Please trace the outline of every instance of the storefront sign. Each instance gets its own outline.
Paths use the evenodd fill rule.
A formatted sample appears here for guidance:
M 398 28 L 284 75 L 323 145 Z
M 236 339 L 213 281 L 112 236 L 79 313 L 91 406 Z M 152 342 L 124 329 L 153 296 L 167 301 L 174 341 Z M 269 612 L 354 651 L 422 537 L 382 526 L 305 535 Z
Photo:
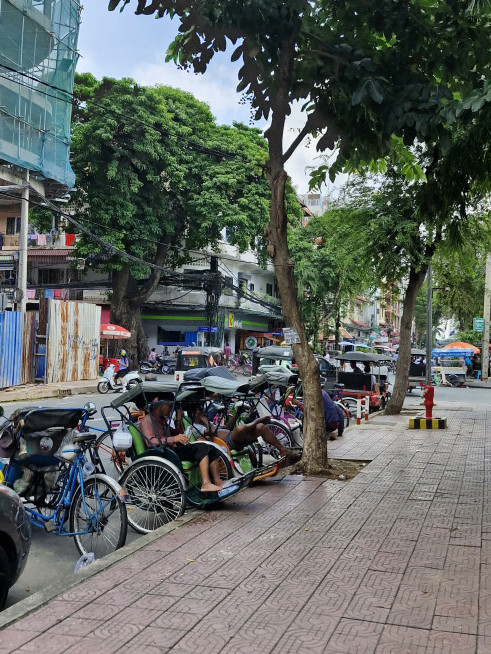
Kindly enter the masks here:
M 233 313 L 229 313 L 228 318 L 228 327 L 230 328 L 234 328 L 234 315 Z

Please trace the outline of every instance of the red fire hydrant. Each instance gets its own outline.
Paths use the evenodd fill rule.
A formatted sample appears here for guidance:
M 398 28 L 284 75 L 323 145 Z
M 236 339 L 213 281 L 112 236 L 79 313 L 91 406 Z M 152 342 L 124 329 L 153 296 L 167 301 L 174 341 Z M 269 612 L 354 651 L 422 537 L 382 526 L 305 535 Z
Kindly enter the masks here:
M 425 385 L 423 394 L 424 400 L 424 404 L 426 408 L 426 413 L 425 418 L 432 418 L 432 409 L 434 405 L 434 387 L 430 385 Z

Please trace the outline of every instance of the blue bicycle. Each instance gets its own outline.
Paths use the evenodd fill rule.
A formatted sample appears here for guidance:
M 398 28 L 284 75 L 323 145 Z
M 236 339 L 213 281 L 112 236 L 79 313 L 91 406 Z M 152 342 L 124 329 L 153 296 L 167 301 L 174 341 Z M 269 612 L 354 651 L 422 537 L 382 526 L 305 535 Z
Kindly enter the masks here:
M 87 406 L 81 409 L 36 408 L 17 411 L 0 427 L 0 454 L 10 460 L 3 468 L 5 480 L 23 499 L 32 524 L 60 536 L 72 536 L 80 554 L 92 552 L 97 559 L 125 545 L 127 530 L 127 513 L 124 501 L 126 493 L 115 480 L 104 474 L 95 443 L 98 435 L 76 431 L 79 427 L 83 428 L 93 408 Z M 4 412 L 0 406 L 0 417 Z

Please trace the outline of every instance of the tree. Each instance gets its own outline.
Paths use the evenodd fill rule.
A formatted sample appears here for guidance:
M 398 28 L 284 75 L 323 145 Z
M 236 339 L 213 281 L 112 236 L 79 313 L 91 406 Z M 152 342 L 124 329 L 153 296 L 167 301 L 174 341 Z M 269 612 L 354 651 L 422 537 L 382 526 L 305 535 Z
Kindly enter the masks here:
M 472 328 L 472 319 L 482 314 L 483 306 L 486 256 L 491 246 L 489 235 L 490 222 L 488 216 L 483 216 L 481 220 L 474 220 L 466 234 L 461 247 L 457 249 L 448 249 L 439 253 L 434 262 L 433 273 L 435 291 L 434 296 L 434 302 L 445 318 L 456 320 L 460 331 Z
M 320 150 L 339 148 L 335 162 L 328 168 L 322 167 L 313 178 L 315 182 L 323 181 L 327 171 L 332 178 L 349 162 L 358 166 L 388 152 L 393 132 L 403 136 L 405 144 L 412 144 L 417 137 L 434 142 L 444 136 L 446 122 L 453 117 L 452 90 L 463 80 L 468 85 L 479 78 L 480 72 L 474 64 L 474 49 L 455 49 L 455 43 L 471 43 L 487 54 L 489 32 L 463 16 L 461 2 L 414 0 L 409 4 L 404 0 L 387 3 L 371 0 L 359 3 L 324 0 L 312 3 L 305 0 L 256 0 L 246 3 L 232 3 L 227 0 L 138 0 L 136 14 L 176 17 L 180 21 L 179 34 L 169 48 L 168 57 L 185 67 L 193 66 L 195 72 L 204 73 L 215 52 L 224 51 L 231 42 L 235 47 L 231 60 L 242 60 L 238 89 L 249 97 L 256 121 L 263 118 L 270 121 L 266 134 L 269 158 L 265 168 L 271 191 L 270 219 L 265 234 L 277 277 L 285 323 L 298 331 L 301 343 L 293 348 L 304 385 L 306 415 L 302 468 L 310 473 L 324 469 L 327 461 L 324 418 L 322 410 L 318 370 L 308 344 L 300 313 L 294 276 L 294 264 L 288 250 L 286 230 L 287 220 L 284 201 L 286 181 L 285 164 L 306 135 L 321 135 L 317 145 Z M 296 101 L 303 103 L 305 122 L 291 146 L 285 150 L 283 144 L 286 119 Z M 109 9 L 126 6 L 132 0 L 110 0 Z
M 313 216 L 306 225 L 297 225 L 290 228 L 288 235 L 288 242 L 292 258 L 295 262 L 295 276 L 301 313 L 305 326 L 307 338 L 316 345 L 320 330 L 328 328 L 328 323 L 332 323 L 337 317 L 342 307 L 368 286 L 367 272 L 354 261 L 349 250 L 344 245 L 344 229 L 337 230 L 333 229 L 333 215 L 335 211 L 330 211 L 319 217 Z
M 132 358 L 147 356 L 148 351 L 141 321 L 140 307 L 151 295 L 160 281 L 164 266 L 170 268 L 187 260 L 187 250 L 218 242 L 223 227 L 229 225 L 229 241 L 244 250 L 252 245 L 261 247 L 256 238 L 267 221 L 267 182 L 261 175 L 261 165 L 266 158 L 265 143 L 258 130 L 239 125 L 232 127 L 217 127 L 208 107 L 189 94 L 166 87 L 144 88 L 129 79 L 117 80 L 105 78 L 99 82 L 90 74 L 76 76 L 75 94 L 81 105 L 74 115 L 72 154 L 78 190 L 74 197 L 80 222 L 106 243 L 107 247 L 94 247 L 94 239 L 85 234 L 78 246 L 79 256 L 86 255 L 91 266 L 112 273 L 111 320 L 129 329 L 133 335 L 129 345 Z M 129 256 L 123 258 L 115 248 Z

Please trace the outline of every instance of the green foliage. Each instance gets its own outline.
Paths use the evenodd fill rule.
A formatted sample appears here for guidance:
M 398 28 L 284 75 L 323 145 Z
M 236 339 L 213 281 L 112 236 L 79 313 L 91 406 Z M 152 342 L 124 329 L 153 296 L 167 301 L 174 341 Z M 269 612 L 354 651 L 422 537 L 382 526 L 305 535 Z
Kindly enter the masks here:
M 464 331 L 460 331 L 455 334 L 453 338 L 455 342 L 459 341 L 462 342 L 469 343 L 477 347 L 481 346 L 482 333 L 474 332 L 471 328 Z
M 187 255 L 180 248 L 197 248 L 218 242 L 222 228 L 230 225 L 229 240 L 244 250 L 250 246 L 260 246 L 255 237 L 267 222 L 269 206 L 269 188 L 261 172 L 267 153 L 265 143 L 258 130 L 239 125 L 218 127 L 208 107 L 187 93 L 166 87 L 145 88 L 128 79 L 118 80 L 106 78 L 99 82 L 90 74 L 76 76 L 75 92 L 80 103 L 74 121 L 72 151 L 78 190 L 75 201 L 81 221 L 106 242 L 138 258 L 153 262 L 158 244 L 169 247 L 165 263 L 170 266 L 182 262 Z M 129 264 L 120 258 L 98 249 L 90 238 L 84 237 L 79 246 L 79 254 L 91 257 L 96 267 L 117 270 Z M 131 272 L 137 279 L 146 276 L 149 268 L 131 262 Z
M 490 221 L 488 212 L 481 213 L 477 211 L 469 216 L 466 222 L 465 229 L 461 231 L 461 248 L 441 247 L 433 263 L 434 277 L 434 302 L 441 310 L 443 317 L 456 319 L 461 330 L 472 328 L 472 318 L 481 316 L 483 311 L 484 286 L 486 255 L 491 250 Z
M 319 331 L 328 325 L 336 315 L 342 306 L 345 306 L 368 285 L 367 270 L 358 265 L 345 245 L 344 232 L 334 226 L 339 211 L 329 211 L 322 216 L 311 218 L 305 226 L 300 225 L 290 228 L 288 235 L 288 241 L 291 254 L 295 262 L 295 275 L 301 312 L 309 339 L 316 341 Z
M 422 0 L 386 2 L 371 0 L 356 4 L 327 0 L 310 3 L 306 0 L 258 0 L 239 4 L 228 0 L 190 0 L 180 3 L 169 0 L 138 0 L 136 13 L 175 17 L 180 21 L 179 33 L 168 48 L 167 59 L 199 73 L 205 72 L 214 54 L 232 48 L 231 61 L 241 61 L 238 90 L 248 96 L 256 120 L 270 118 L 271 113 L 289 113 L 292 101 L 302 101 L 309 117 L 304 132 L 320 136 L 318 150 L 338 148 L 335 160 L 316 174 L 315 183 L 327 172 L 332 180 L 348 163 L 358 168 L 390 153 L 392 134 L 397 134 L 408 147 L 417 139 L 435 143 L 443 152 L 448 144 L 448 127 L 455 119 L 459 94 L 463 97 L 479 83 L 483 67 L 487 65 L 490 25 L 485 16 L 469 15 L 469 4 L 461 0 Z M 108 8 L 124 7 L 130 0 L 111 0 Z M 287 80 L 287 88 L 277 96 L 280 80 Z

